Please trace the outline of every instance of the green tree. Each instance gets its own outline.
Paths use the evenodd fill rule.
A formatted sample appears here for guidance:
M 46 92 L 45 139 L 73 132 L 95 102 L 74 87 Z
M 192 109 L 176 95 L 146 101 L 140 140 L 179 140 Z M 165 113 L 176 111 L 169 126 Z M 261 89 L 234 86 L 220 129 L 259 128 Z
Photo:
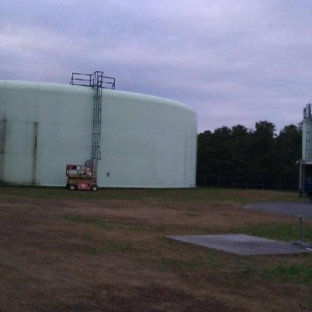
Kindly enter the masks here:
M 221 177 L 232 177 L 257 180 L 265 178 L 270 178 L 294 180 L 298 178 L 298 169 L 295 161 L 301 158 L 302 128 L 302 124 L 285 126 L 277 136 L 276 133 L 275 125 L 267 121 L 260 121 L 255 124 L 255 130 L 248 129 L 240 124 L 230 128 L 224 126 L 215 130 L 214 132 L 206 131 L 198 135 L 198 147 L 197 174 L 201 175 Z
M 203 175 L 207 175 L 211 174 L 211 166 L 210 168 L 212 153 L 211 155 L 212 141 L 212 132 L 210 131 L 206 131 L 202 133 L 201 132 L 198 136 L 197 149 L 197 174 L 198 176 Z
M 277 173 L 277 157 L 275 139 L 276 135 L 275 133 L 276 129 L 274 124 L 270 122 L 266 121 L 260 121 L 255 124 L 255 131 L 252 133 L 250 147 L 250 151 L 251 171 L 253 176 L 262 177 L 266 177 L 274 175 Z
M 236 126 L 232 127 L 231 150 L 231 160 L 233 167 L 232 171 L 233 175 L 241 177 L 248 177 L 250 174 L 250 158 L 249 160 L 250 151 L 249 153 L 250 147 L 251 139 L 251 134 L 249 130 L 245 127 L 241 125 Z
M 301 158 L 302 142 L 302 124 L 295 125 L 291 124 L 291 125 L 286 126 L 281 130 L 279 135 L 277 138 L 277 148 L 279 163 L 279 171 L 281 176 L 286 176 L 295 179 L 298 175 L 298 168 L 296 162 Z

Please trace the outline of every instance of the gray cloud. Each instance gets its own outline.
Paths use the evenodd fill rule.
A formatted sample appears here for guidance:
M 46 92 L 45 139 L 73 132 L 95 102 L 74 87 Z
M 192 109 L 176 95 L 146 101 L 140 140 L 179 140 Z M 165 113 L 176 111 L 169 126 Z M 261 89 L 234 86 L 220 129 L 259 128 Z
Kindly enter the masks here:
M 72 71 L 90 72 L 103 69 L 107 75 L 116 77 L 118 89 L 166 97 L 181 101 L 191 106 L 198 112 L 198 131 L 211 130 L 225 125 L 230 127 L 241 123 L 251 129 L 258 120 L 270 120 L 280 129 L 289 124 L 301 122 L 302 108 L 311 100 L 311 56 L 312 47 L 310 14 L 312 10 L 312 2 L 308 0 L 297 1 L 285 0 L 260 1 L 256 0 L 187 1 L 169 0 L 102 1 L 72 0 L 3 0 L 0 6 L 0 79 L 13 79 L 68 83 Z

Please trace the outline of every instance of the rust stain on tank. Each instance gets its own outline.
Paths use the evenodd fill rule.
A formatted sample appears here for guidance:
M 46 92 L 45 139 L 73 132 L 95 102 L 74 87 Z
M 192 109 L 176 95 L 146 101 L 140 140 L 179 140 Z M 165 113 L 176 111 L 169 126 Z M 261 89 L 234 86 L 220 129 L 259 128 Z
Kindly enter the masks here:
M 33 155 L 32 160 L 33 158 L 32 175 L 32 184 L 35 185 L 36 185 L 37 175 L 37 164 L 38 156 L 37 158 L 38 152 L 38 132 L 39 124 L 38 122 L 34 122 L 34 137 L 33 150 L 32 148 Z

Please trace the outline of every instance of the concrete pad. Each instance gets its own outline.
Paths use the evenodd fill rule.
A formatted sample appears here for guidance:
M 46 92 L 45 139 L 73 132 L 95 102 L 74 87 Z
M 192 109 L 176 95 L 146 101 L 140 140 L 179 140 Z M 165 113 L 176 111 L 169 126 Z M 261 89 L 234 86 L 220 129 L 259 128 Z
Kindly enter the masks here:
M 287 254 L 302 253 L 309 252 L 308 250 L 292 244 L 273 240 L 266 239 L 248 235 L 242 234 L 226 234 L 222 235 L 201 235 L 179 236 L 168 236 L 168 238 L 178 241 L 189 243 L 201 246 L 215 249 L 231 253 L 242 255 L 256 255 L 279 254 Z

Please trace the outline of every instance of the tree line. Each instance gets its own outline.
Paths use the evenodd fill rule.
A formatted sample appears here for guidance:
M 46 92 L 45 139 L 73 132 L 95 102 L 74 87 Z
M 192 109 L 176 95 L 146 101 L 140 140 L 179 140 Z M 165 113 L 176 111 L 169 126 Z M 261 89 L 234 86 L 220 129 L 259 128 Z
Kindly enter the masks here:
M 197 180 L 199 185 L 203 184 L 203 177 L 219 177 L 231 179 L 237 179 L 249 181 L 257 179 L 278 179 L 296 181 L 298 180 L 298 165 L 295 163 L 301 158 L 302 150 L 302 124 L 285 126 L 277 135 L 275 125 L 267 121 L 260 121 L 255 124 L 255 129 L 248 129 L 241 125 L 236 125 L 231 128 L 224 126 L 213 131 L 206 131 L 198 135 L 197 168 Z M 205 178 L 205 184 L 207 183 L 207 178 Z

